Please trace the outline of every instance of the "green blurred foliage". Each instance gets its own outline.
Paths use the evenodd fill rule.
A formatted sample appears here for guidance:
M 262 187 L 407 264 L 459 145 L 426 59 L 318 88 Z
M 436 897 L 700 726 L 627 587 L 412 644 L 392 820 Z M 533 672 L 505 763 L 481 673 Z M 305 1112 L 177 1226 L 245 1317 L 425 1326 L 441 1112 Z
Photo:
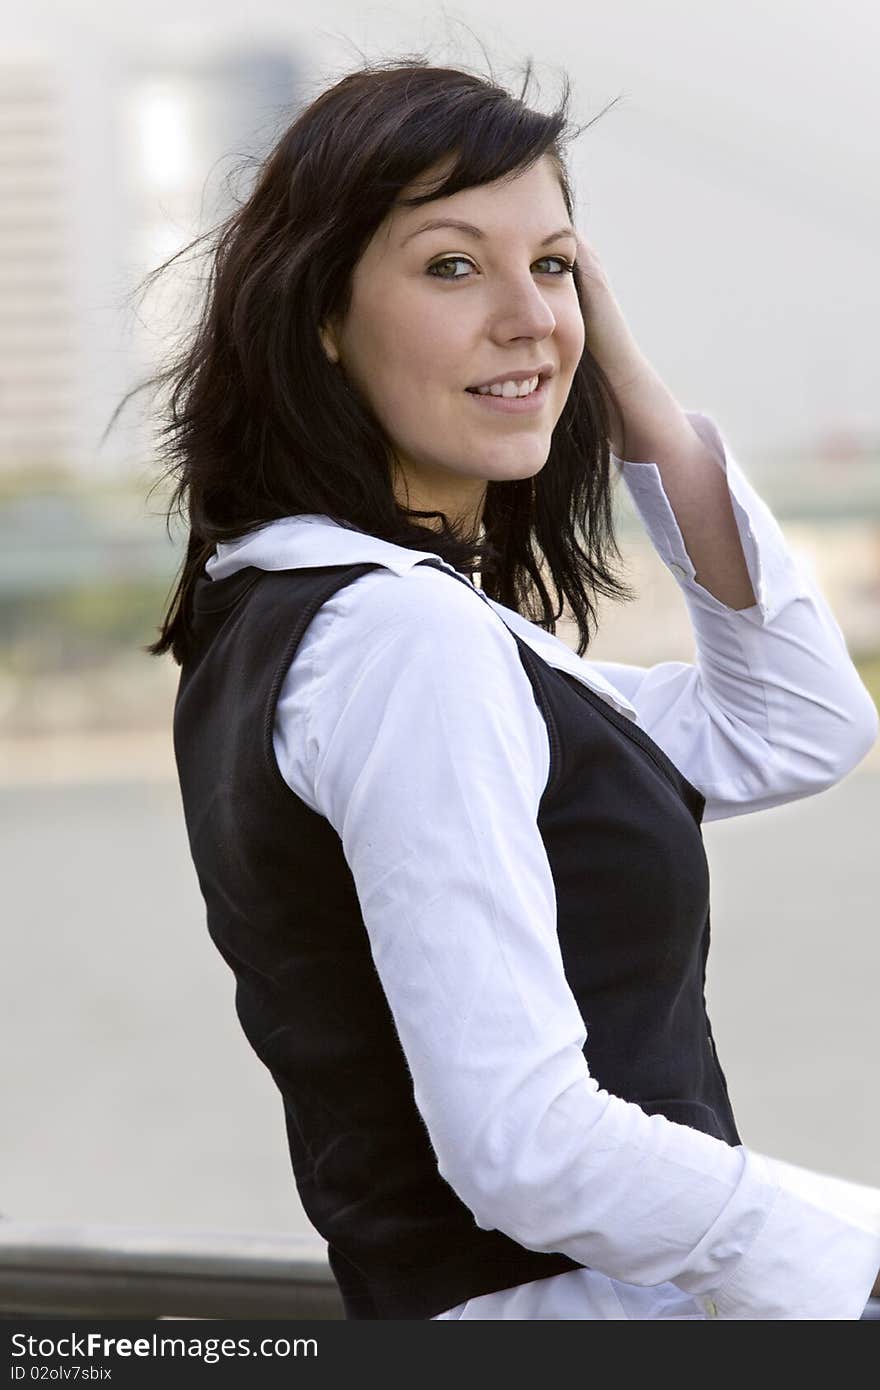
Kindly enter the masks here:
M 10 597 L 0 600 L 0 662 L 5 670 L 18 675 L 35 674 L 53 670 L 80 670 L 105 663 L 124 650 L 134 651 L 155 640 L 170 593 L 170 584 L 149 580 L 122 580 L 109 583 L 90 583 L 51 593 Z
M 880 711 L 880 650 L 876 653 L 853 657 L 861 679 L 870 693 L 875 703 Z

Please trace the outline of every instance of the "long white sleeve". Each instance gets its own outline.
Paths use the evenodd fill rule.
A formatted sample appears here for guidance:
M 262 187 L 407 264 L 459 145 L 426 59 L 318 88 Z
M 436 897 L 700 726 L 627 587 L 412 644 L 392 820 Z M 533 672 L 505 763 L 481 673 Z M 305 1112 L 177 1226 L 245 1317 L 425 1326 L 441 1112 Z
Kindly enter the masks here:
M 880 1213 L 859 1208 L 845 1213 L 805 1197 L 764 1157 L 654 1115 L 597 1087 L 583 1053 L 588 1034 L 563 972 L 556 927 L 554 883 L 536 819 L 550 764 L 546 730 L 511 634 L 477 593 L 422 564 L 403 574 L 377 569 L 329 599 L 311 624 L 281 690 L 275 726 L 275 753 L 287 784 L 336 829 L 353 875 L 376 967 L 412 1074 L 415 1098 L 444 1176 L 485 1229 L 497 1228 L 530 1249 L 563 1252 L 611 1277 L 637 1286 L 674 1282 L 722 1319 L 859 1318 L 880 1264 Z
M 588 663 L 634 704 L 641 725 L 706 798 L 704 822 L 770 807 L 820 791 L 836 783 L 860 761 L 876 741 L 879 724 L 877 710 L 850 657 L 842 631 L 816 581 L 788 543 L 775 517 L 746 477 L 714 421 L 702 412 L 685 412 L 727 477 L 735 517 L 757 604 L 740 611 L 726 606 L 699 583 L 656 464 L 615 460 L 657 554 L 677 580 L 689 611 L 696 648 L 696 662 L 664 661 L 649 667 L 602 661 Z

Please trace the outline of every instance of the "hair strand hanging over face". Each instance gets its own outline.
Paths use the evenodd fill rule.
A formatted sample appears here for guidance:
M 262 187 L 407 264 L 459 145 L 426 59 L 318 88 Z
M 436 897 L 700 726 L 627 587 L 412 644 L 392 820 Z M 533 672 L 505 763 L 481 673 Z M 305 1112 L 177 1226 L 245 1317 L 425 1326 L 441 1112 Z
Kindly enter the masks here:
M 146 651 L 184 662 L 189 651 L 191 590 L 215 547 L 281 517 L 317 513 L 403 546 L 437 553 L 463 573 L 479 572 L 484 593 L 553 633 L 567 601 L 578 629 L 582 656 L 597 622 L 597 594 L 620 600 L 635 596 L 612 567 L 621 557 L 613 531 L 609 412 L 621 411 L 599 364 L 584 350 L 542 471 L 532 479 L 488 483 L 480 536 L 464 535 L 445 513 L 409 510 L 394 498 L 389 443 L 369 406 L 327 358 L 319 336 L 322 323 L 347 312 L 353 269 L 372 235 L 395 204 L 415 206 L 524 171 L 548 154 L 556 166 L 565 205 L 573 221 L 574 200 L 561 151 L 576 132 L 568 124 L 569 82 L 550 115 L 531 109 L 524 101 L 532 71 L 528 62 L 520 98 L 485 77 L 418 57 L 365 64 L 327 89 L 299 112 L 263 162 L 249 196 L 234 212 L 148 275 L 144 288 L 195 247 L 208 246 L 211 261 L 200 314 L 182 349 L 156 374 L 122 398 L 107 429 L 133 394 L 148 388 L 169 393 L 160 420 L 158 452 L 174 485 L 167 514 L 184 516 L 190 528 L 186 554 L 157 639 Z M 440 164 L 446 176 L 427 191 L 404 199 L 402 191 Z M 583 290 L 575 267 L 575 284 L 583 313 Z M 437 529 L 421 524 L 418 517 L 439 521 Z

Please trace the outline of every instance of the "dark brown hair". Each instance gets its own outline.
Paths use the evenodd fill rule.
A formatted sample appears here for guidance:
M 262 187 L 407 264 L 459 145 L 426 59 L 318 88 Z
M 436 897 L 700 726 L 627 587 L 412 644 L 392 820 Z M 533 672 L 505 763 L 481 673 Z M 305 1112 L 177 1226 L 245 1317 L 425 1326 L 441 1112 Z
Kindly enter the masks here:
M 176 510 L 190 526 L 186 554 L 156 642 L 145 649 L 184 662 L 189 650 L 191 589 L 216 545 L 282 517 L 316 512 L 406 547 L 434 551 L 464 573 L 478 572 L 484 593 L 552 632 L 567 600 L 579 632 L 578 655 L 584 654 L 597 621 L 596 594 L 628 600 L 635 596 L 609 565 L 609 557 L 621 559 L 613 529 L 609 411 L 622 418 L 612 388 L 587 347 L 582 355 L 543 470 L 534 478 L 488 483 L 480 536 L 464 535 L 444 513 L 409 510 L 394 498 L 389 442 L 369 405 L 328 360 L 319 340 L 318 325 L 348 309 L 352 271 L 374 232 L 396 202 L 416 205 L 525 170 L 546 154 L 555 162 L 566 207 L 572 217 L 575 203 L 561 151 L 574 133 L 567 119 L 570 85 L 566 77 L 557 109 L 546 115 L 523 104 L 532 69 L 529 60 L 520 97 L 485 77 L 418 58 L 367 63 L 342 78 L 301 109 L 261 165 L 249 196 L 231 215 L 149 274 L 147 287 L 180 256 L 207 241 L 211 254 L 203 307 L 182 351 L 136 390 L 171 387 L 157 437 L 164 478 L 175 481 L 166 519 Z M 402 200 L 401 191 L 438 162 L 452 157 L 448 176 L 428 193 Z M 583 313 L 585 292 L 575 267 L 575 285 Z M 438 530 L 418 523 L 417 517 L 440 518 Z

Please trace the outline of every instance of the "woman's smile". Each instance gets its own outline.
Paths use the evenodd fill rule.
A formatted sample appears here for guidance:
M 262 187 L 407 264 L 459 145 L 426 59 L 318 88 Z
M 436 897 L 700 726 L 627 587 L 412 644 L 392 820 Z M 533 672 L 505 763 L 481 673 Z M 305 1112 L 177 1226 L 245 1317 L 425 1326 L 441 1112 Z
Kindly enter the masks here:
M 537 384 L 524 395 L 506 393 L 509 385 L 515 385 L 518 390 L 531 383 L 505 383 L 504 388 L 505 394 L 494 394 L 499 388 L 483 389 L 468 388 L 466 392 L 473 400 L 479 408 L 503 415 L 531 415 L 542 409 L 549 396 L 548 377 L 538 377 L 530 379 Z

